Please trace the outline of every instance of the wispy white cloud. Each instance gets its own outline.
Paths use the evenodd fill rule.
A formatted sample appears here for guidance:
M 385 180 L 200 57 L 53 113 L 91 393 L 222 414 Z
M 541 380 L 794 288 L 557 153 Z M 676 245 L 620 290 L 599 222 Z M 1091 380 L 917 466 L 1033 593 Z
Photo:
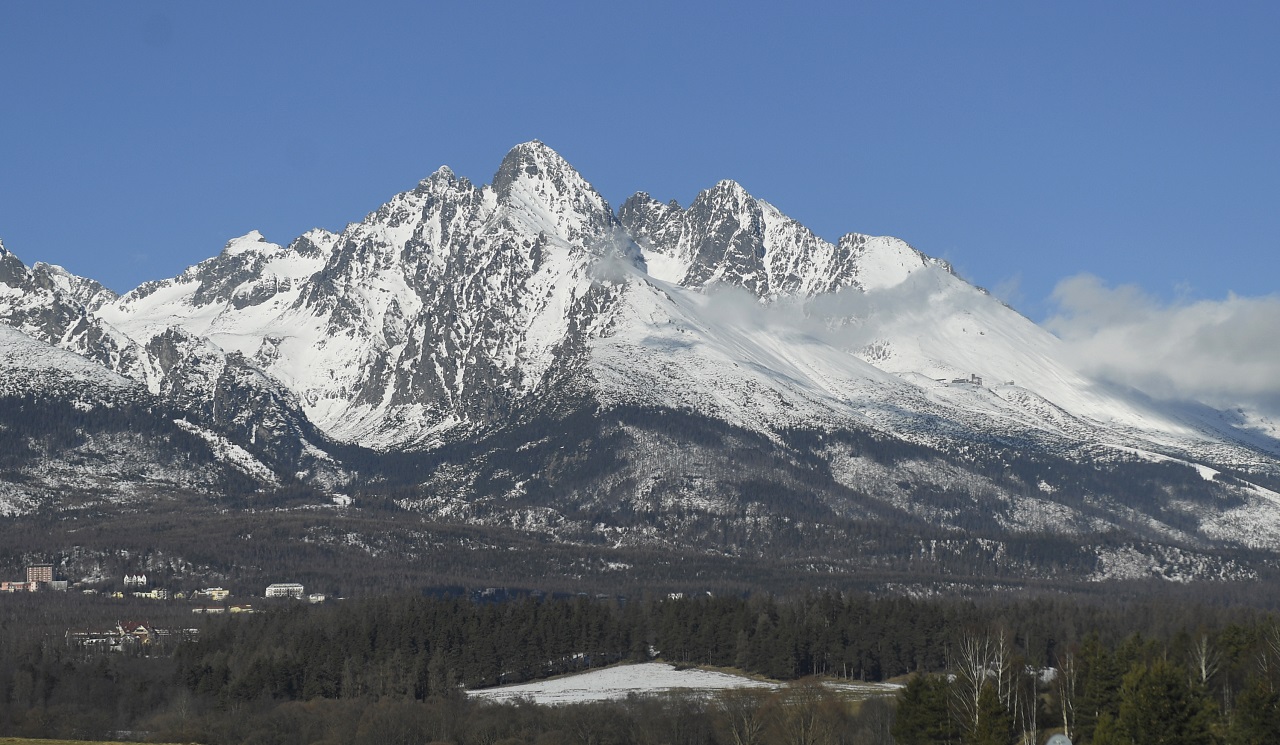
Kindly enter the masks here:
M 1081 275 L 1059 282 L 1051 298 L 1057 309 L 1044 325 L 1063 339 L 1080 368 L 1098 377 L 1134 387 L 1160 397 L 1190 398 L 1221 406 L 1247 404 L 1280 414 L 1280 296 L 1243 297 L 1232 294 L 1222 300 L 1176 300 L 1164 303 L 1133 286 L 1111 287 L 1092 275 Z
M 1025 298 L 1022 287 L 1023 283 L 1023 275 L 1019 272 L 1000 280 L 991 290 L 991 294 L 1012 307 L 1017 307 L 1025 305 Z

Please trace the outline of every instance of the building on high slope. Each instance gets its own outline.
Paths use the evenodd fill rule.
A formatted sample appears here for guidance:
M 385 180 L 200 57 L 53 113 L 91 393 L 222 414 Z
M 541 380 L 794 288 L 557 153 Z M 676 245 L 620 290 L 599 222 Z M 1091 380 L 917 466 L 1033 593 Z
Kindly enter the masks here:
M 221 587 L 212 587 L 199 590 L 192 593 L 192 599 L 199 596 L 206 597 L 216 602 L 220 602 L 226 599 L 230 595 L 230 591 Z
M 302 599 L 304 595 L 304 589 L 303 585 L 296 583 L 276 583 L 268 586 L 265 591 L 265 597 L 271 598 L 286 597 L 290 597 L 298 599 Z
M 53 568 L 52 564 L 35 564 L 26 567 L 26 583 L 51 583 L 53 580 Z
M 0 592 L 35 592 L 39 590 L 39 583 L 34 583 L 14 581 L 4 581 L 0 583 Z

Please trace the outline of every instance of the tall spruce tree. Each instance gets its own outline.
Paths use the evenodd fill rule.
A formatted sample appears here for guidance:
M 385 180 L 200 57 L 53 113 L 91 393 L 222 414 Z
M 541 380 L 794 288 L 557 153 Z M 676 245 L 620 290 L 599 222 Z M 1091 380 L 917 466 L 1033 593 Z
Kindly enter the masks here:
M 1264 679 L 1256 678 L 1236 699 L 1226 739 L 1227 745 L 1269 745 L 1280 739 L 1280 691 L 1275 691 Z
M 1015 739 L 1013 719 L 1008 710 L 1001 701 L 993 683 L 988 682 L 983 688 L 979 696 L 976 724 L 973 732 L 965 745 L 1011 745 Z
M 943 677 L 924 675 L 916 675 L 909 681 L 902 694 L 891 733 L 898 745 L 950 745 L 959 742 L 959 734 L 949 711 L 949 685 Z
M 1122 682 L 1116 728 L 1122 742 L 1130 742 L 1136 745 L 1209 745 L 1212 741 L 1209 725 L 1211 719 L 1208 703 L 1197 688 L 1193 688 L 1186 669 L 1161 658 L 1149 664 L 1135 664 Z

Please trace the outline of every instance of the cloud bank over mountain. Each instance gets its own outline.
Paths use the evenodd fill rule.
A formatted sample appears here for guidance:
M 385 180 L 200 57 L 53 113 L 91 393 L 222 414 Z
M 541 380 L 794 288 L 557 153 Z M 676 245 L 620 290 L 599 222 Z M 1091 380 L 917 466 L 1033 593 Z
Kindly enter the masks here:
M 1052 296 L 1057 311 L 1043 324 L 1064 340 L 1082 369 L 1093 375 L 1168 398 L 1191 398 L 1214 404 L 1249 402 L 1271 414 L 1280 414 L 1280 295 L 1245 297 L 1229 294 L 1225 299 L 1161 302 L 1133 285 L 1111 287 L 1095 276 L 1084 274 L 1060 281 Z

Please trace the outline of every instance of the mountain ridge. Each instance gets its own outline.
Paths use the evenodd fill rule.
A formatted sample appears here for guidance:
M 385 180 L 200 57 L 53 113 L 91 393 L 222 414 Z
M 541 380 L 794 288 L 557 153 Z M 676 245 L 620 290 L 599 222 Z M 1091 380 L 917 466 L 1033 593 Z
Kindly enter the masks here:
M 397 492 L 396 504 L 436 519 L 549 531 L 564 540 L 745 551 L 751 540 L 708 537 L 714 525 L 726 536 L 804 533 L 832 552 L 834 536 L 870 521 L 906 520 L 919 531 L 963 531 L 970 523 L 998 542 L 1023 534 L 1129 536 L 1212 553 L 1216 545 L 1264 548 L 1280 536 L 1280 497 L 1265 485 L 1280 481 L 1280 443 L 1222 411 L 1165 402 L 1101 384 L 1074 369 L 1056 337 L 957 275 L 952 267 L 895 238 L 848 233 L 832 244 L 728 179 L 702 192 L 685 208 L 636 193 L 615 211 L 581 174 L 544 143 L 517 144 L 503 159 L 490 185 L 477 186 L 445 166 L 337 233 L 317 228 L 279 246 L 253 230 L 174 278 L 149 282 L 122 295 L 43 263 L 28 269 L 0 243 L 0 321 L 38 342 L 67 349 L 144 388 L 149 406 L 222 447 L 224 465 L 248 457 L 263 466 L 240 470 L 263 491 L 298 481 L 328 494 Z

